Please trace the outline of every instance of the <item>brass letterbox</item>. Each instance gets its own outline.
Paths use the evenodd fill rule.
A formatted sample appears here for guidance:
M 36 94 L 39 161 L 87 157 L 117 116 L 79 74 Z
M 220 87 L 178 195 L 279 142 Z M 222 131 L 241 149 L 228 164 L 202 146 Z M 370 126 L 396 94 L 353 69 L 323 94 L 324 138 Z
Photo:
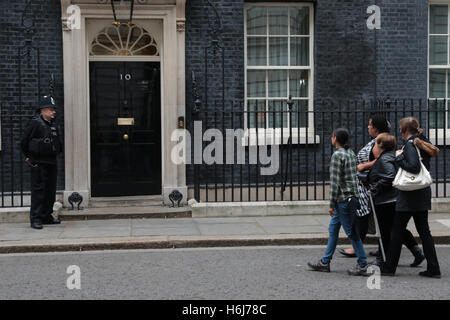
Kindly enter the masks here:
M 134 125 L 134 118 L 118 118 L 117 120 L 117 124 L 120 126 L 127 126 Z

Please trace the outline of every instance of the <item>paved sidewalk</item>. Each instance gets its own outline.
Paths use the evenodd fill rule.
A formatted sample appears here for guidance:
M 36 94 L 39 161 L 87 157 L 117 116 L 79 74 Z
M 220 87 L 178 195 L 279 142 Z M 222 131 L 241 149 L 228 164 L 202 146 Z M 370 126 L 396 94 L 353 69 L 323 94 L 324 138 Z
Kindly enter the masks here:
M 300 216 L 285 216 L 237 218 L 183 218 L 161 219 L 131 219 L 109 220 L 69 221 L 58 225 L 44 226 L 44 230 L 35 230 L 30 228 L 28 223 L 10 223 L 0 224 L 0 253 L 97 250 L 112 249 L 153 248 L 196 247 L 221 246 L 265 245 L 279 245 L 326 244 L 328 236 L 328 229 L 329 215 L 302 215 Z M 431 231 L 437 243 L 450 244 L 450 213 L 448 214 L 430 214 L 429 218 Z M 416 230 L 411 219 L 409 229 L 417 236 Z M 345 235 L 342 231 L 340 243 L 347 243 Z M 372 237 L 367 241 L 374 244 L 377 240 Z

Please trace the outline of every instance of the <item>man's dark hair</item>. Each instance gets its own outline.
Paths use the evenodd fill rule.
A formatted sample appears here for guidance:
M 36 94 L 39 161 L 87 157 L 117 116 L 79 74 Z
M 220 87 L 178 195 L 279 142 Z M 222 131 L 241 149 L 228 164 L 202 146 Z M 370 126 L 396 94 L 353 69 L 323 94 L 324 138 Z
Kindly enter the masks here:
M 349 137 L 350 135 L 348 130 L 344 128 L 338 128 L 333 131 L 333 134 L 340 145 L 346 149 L 346 150 L 349 149 L 349 143 L 348 145 Z
M 369 120 L 370 122 L 370 119 L 372 123 L 372 127 L 373 127 L 380 133 L 389 133 L 390 131 L 390 125 L 386 118 L 383 114 L 379 113 L 374 113 L 370 115 Z

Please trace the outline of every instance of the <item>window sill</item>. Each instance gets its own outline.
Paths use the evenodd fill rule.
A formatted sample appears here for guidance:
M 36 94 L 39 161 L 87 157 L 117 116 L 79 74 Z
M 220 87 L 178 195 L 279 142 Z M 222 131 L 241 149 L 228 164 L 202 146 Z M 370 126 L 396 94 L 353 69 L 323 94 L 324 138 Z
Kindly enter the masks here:
M 436 137 L 438 138 L 433 137 L 429 138 L 430 142 L 434 145 L 437 146 L 450 146 L 450 133 L 445 136 L 447 137 Z
M 437 146 L 449 146 L 450 144 L 450 129 L 446 129 L 444 135 L 444 129 L 430 129 L 429 135 L 428 138 L 432 144 L 436 145 Z
M 287 145 L 290 133 L 290 129 L 258 129 L 258 133 L 255 129 L 247 129 L 241 141 L 243 146 L 253 146 L 260 145 L 258 146 L 275 145 Z M 320 144 L 320 135 L 315 135 L 314 130 L 308 130 L 305 128 L 292 128 L 292 144 L 301 144 L 305 145 L 310 144 Z

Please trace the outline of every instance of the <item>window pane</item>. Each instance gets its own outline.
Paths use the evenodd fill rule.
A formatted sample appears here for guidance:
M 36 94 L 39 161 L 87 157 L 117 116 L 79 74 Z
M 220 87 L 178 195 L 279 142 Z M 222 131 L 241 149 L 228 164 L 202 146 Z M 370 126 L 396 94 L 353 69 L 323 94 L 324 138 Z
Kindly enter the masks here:
M 299 128 L 298 119 L 300 116 L 300 127 L 307 127 L 308 119 L 308 101 L 306 100 L 296 100 L 293 105 L 292 108 L 292 120 L 291 124 L 293 128 Z
M 430 34 L 447 34 L 448 32 L 448 6 L 446 5 L 431 5 L 430 8 Z
M 450 101 L 448 99 L 447 101 L 446 111 L 447 117 L 447 129 L 450 129 L 450 111 L 448 106 L 449 106 Z
M 257 125 L 258 127 L 259 128 L 265 128 L 266 124 L 265 119 L 265 109 L 266 101 L 264 100 L 249 100 L 248 103 L 249 118 L 248 119 L 249 123 L 248 124 L 250 128 L 256 128 Z
M 309 38 L 291 38 L 291 65 L 294 66 L 309 66 Z
M 289 75 L 290 73 L 289 88 L 290 86 L 289 94 L 293 97 L 308 97 L 308 71 L 304 70 L 290 70 Z
M 269 34 L 272 35 L 287 35 L 288 33 L 288 8 L 286 7 L 270 7 L 268 11 L 269 11 Z
M 266 71 L 259 71 L 249 70 L 247 73 L 247 97 L 264 97 L 266 96 L 265 91 L 265 80 L 266 74 L 265 76 Z
M 269 75 L 268 79 L 268 83 L 269 97 L 287 97 L 287 71 L 285 70 L 273 70 L 269 71 L 268 70 Z
M 309 35 L 309 9 L 308 7 L 298 8 L 295 7 L 290 9 L 291 36 L 292 35 Z
M 266 38 L 253 38 L 249 37 L 247 40 L 247 56 L 248 62 L 247 62 L 249 66 L 263 66 L 267 65 L 267 42 Z
M 430 42 L 429 46 L 430 48 L 429 56 L 430 64 L 435 65 L 447 65 L 447 36 L 430 36 Z
M 429 103 L 429 112 L 430 110 L 429 116 L 430 128 L 436 129 L 443 128 L 444 128 L 445 110 L 445 100 L 430 100 Z
M 432 98 L 445 98 L 445 86 L 446 71 L 444 70 L 436 70 L 430 69 L 429 82 L 429 97 Z
M 283 127 L 287 128 L 288 121 L 288 117 L 287 112 L 280 112 L 283 111 L 287 111 L 287 107 L 286 102 L 285 100 L 269 100 L 268 105 L 269 103 L 269 128 L 281 128 L 281 124 L 283 123 Z
M 270 38 L 269 49 L 269 64 L 272 66 L 284 66 L 288 64 L 288 39 L 286 38 Z
M 264 7 L 249 7 L 247 10 L 247 35 L 267 35 L 267 9 Z

